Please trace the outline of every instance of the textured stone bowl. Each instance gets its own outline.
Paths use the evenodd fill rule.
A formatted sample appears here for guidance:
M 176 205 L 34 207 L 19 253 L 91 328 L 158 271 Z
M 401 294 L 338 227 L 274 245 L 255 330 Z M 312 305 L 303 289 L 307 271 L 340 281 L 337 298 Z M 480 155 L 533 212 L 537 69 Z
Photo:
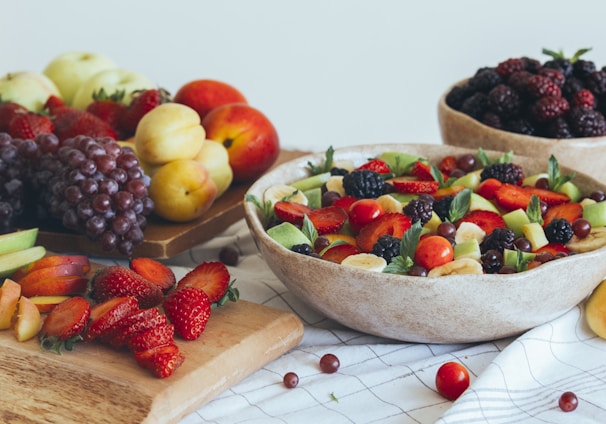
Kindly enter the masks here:
M 547 160 L 552 153 L 557 159 L 560 164 L 590 175 L 600 181 L 606 181 L 606 136 L 568 139 L 553 139 L 523 135 L 496 129 L 486 125 L 460 112 L 453 109 L 446 104 L 445 97 L 452 87 L 440 98 L 438 105 L 438 120 L 442 140 L 444 144 L 475 149 L 481 148 L 503 151 L 512 151 L 517 154 Z M 464 82 L 460 81 L 456 86 Z
M 497 339 L 518 334 L 560 316 L 580 302 L 597 286 L 606 274 L 606 247 L 595 251 L 555 260 L 529 271 L 506 275 L 463 275 L 428 278 L 377 273 L 347 267 L 292 252 L 272 240 L 265 232 L 256 207 L 252 202 L 245 202 L 245 218 L 256 244 L 270 268 L 289 290 L 314 309 L 346 326 L 366 333 L 404 341 L 437 343 L 474 342 Z M 471 149 L 440 145 L 388 144 L 335 149 L 335 159 L 353 160 L 356 165 L 382 152 L 396 150 L 422 155 L 432 160 L 448 155 L 476 151 Z M 265 189 L 277 183 L 291 182 L 307 176 L 307 163 L 321 164 L 325 153 L 304 156 L 281 165 L 261 178 L 247 191 L 261 199 Z M 530 173 L 546 170 L 547 162 L 529 158 L 516 156 L 514 160 Z M 588 177 L 580 174 L 575 181 L 584 189 L 606 188 Z M 498 153 L 489 151 L 492 156 Z

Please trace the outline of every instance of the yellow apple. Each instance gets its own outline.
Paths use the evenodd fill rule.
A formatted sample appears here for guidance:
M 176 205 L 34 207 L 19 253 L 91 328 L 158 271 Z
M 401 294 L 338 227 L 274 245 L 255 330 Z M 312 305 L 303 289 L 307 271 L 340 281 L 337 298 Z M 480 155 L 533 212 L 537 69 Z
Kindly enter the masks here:
M 0 330 L 4 330 L 10 328 L 21 293 L 21 286 L 13 280 L 6 278 L 3 284 L 0 288 Z
M 170 162 L 159 168 L 151 178 L 149 194 L 154 203 L 154 211 L 158 216 L 173 222 L 186 222 L 191 221 L 203 215 L 213 205 L 217 192 L 217 187 L 202 163 L 192 159 L 179 159 Z
M 14 328 L 15 335 L 18 341 L 22 342 L 30 339 L 37 335 L 41 327 L 42 319 L 39 311 L 36 305 L 28 298 L 24 296 L 21 296 L 18 305 L 17 317 Z
M 134 139 L 136 151 L 139 159 L 149 165 L 162 165 L 178 159 L 192 159 L 198 154 L 205 141 L 205 129 L 201 126 L 199 114 L 190 107 L 176 103 L 165 103 L 156 107 L 144 115 L 138 124 Z
M 209 173 L 211 178 L 217 186 L 217 197 L 221 196 L 229 187 L 231 185 L 233 178 L 233 172 L 229 163 L 229 155 L 227 150 L 221 143 L 207 139 L 204 143 L 200 151 L 194 159 L 200 162 L 205 166 Z
M 41 112 L 49 96 L 53 95 L 61 97 L 60 92 L 53 81 L 42 73 L 27 71 L 19 71 L 6 74 L 6 75 L 0 78 L 0 96 L 3 101 L 11 101 L 19 104 L 34 112 Z
M 58 88 L 65 103 L 71 105 L 77 91 L 81 85 L 95 74 L 104 70 L 118 68 L 113 60 L 106 56 L 101 54 L 81 51 L 71 51 L 59 55 L 49 62 L 43 72 L 46 76 L 52 80 Z
M 93 101 L 93 94 L 103 88 L 107 94 L 111 94 L 120 90 L 124 90 L 125 95 L 121 102 L 129 104 L 132 99 L 132 93 L 139 90 L 150 89 L 157 88 L 155 84 L 143 74 L 130 70 L 118 68 L 108 69 L 96 73 L 81 84 L 75 94 L 71 105 L 75 108 L 83 110 Z

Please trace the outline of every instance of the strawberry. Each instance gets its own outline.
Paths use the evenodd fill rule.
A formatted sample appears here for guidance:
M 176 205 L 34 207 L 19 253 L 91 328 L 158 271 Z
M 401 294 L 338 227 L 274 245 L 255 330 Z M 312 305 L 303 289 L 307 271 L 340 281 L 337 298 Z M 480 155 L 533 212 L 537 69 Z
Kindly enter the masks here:
M 131 338 L 140 333 L 148 330 L 160 325 L 167 324 L 167 317 L 163 314 L 158 313 L 153 318 L 141 318 L 126 326 L 120 326 L 120 330 L 115 333 L 111 338 L 104 338 L 111 347 L 118 349 L 127 346 Z
M 536 254 L 545 253 L 550 253 L 555 256 L 559 253 L 563 253 L 567 254 L 571 252 L 570 251 L 564 244 L 558 243 L 550 243 L 544 246 L 543 246 L 535 251 Z
M 174 325 L 167 323 L 163 323 L 135 335 L 129 339 L 128 344 L 129 349 L 134 352 L 139 352 L 174 343 Z
M 427 163 L 420 161 L 416 161 L 413 165 L 410 171 L 411 175 L 416 177 L 416 179 L 424 181 L 433 181 L 434 179 L 431 173 L 431 167 Z
M 334 206 L 328 206 L 321 208 L 312 210 L 308 215 L 309 220 L 311 221 L 319 235 L 327 234 L 336 232 L 340 230 L 348 219 L 348 214 L 342 207 L 332 205 Z
M 56 305 L 46 317 L 38 335 L 42 346 L 46 348 L 55 350 L 59 352 L 62 345 L 67 350 L 72 350 L 73 346 L 77 341 L 82 340 L 81 334 L 85 329 L 91 314 L 91 305 L 84 297 L 74 296 Z
M 137 258 L 130 259 L 129 268 L 145 278 L 149 281 L 159 286 L 161 290 L 165 293 L 170 289 L 176 285 L 176 278 L 174 273 L 171 268 L 156 260 L 144 257 Z
M 100 302 L 106 301 L 114 297 L 134 296 L 137 299 L 141 308 L 147 308 L 159 305 L 163 297 L 163 293 L 159 286 L 151 282 L 134 271 L 122 266 L 109 266 L 98 271 L 93 277 L 91 281 L 91 296 L 95 301 Z
M 108 124 L 116 134 L 117 139 L 124 139 L 124 132 L 121 123 L 127 108 L 125 104 L 122 101 L 125 94 L 125 90 L 118 90 L 109 96 L 102 87 L 98 92 L 93 92 L 93 102 L 87 106 L 86 111 L 96 116 Z
M 53 123 L 47 116 L 31 112 L 25 113 L 17 113 L 9 123 L 8 132 L 13 138 L 26 139 L 32 140 L 39 134 L 48 134 L 53 133 L 54 128 Z
M 13 102 L 8 101 L 4 102 L 0 102 L 0 132 L 9 132 L 9 125 L 11 120 L 18 114 L 24 113 L 28 113 L 28 109 L 20 104 Z
M 525 186 L 524 189 L 532 195 L 538 196 L 540 200 L 544 202 L 549 206 L 557 205 L 560 204 L 567 203 L 571 200 L 566 194 L 557 192 L 547 189 L 543 189 L 532 186 Z
M 147 350 L 135 352 L 134 357 L 139 366 L 152 371 L 157 378 L 166 378 L 173 374 L 173 372 L 183 364 L 185 357 L 180 351 L 177 345 L 173 343 L 170 344 L 156 347 Z
M 397 177 L 390 180 L 389 181 L 394 187 L 397 192 L 402 193 L 416 194 L 420 194 L 424 193 L 431 194 L 435 192 L 439 189 L 439 182 L 435 180 L 421 180 L 414 177 L 406 176 L 401 177 Z
M 175 328 L 175 333 L 187 340 L 195 340 L 203 333 L 211 313 L 211 303 L 206 293 L 200 288 L 193 286 L 185 286 L 171 293 L 164 299 L 163 306 L 166 315 Z
M 92 137 L 110 137 L 116 140 L 116 134 L 108 124 L 98 117 L 84 110 L 79 110 L 65 105 L 61 100 L 54 96 L 50 96 L 44 107 L 49 111 L 54 127 L 54 132 L 60 141 L 79 135 L 86 135 Z
M 494 229 L 499 228 L 506 228 L 506 224 L 504 220 L 501 215 L 495 212 L 486 210 L 474 210 L 465 214 L 457 223 L 458 226 L 462 222 L 469 222 L 473 223 L 477 225 L 484 230 L 487 235 L 493 232 Z
M 488 200 L 495 200 L 495 193 L 498 188 L 502 186 L 503 183 L 499 180 L 495 178 L 489 178 L 482 181 L 477 188 L 476 193 Z
M 309 214 L 313 209 L 309 207 L 300 203 L 291 202 L 287 201 L 277 201 L 274 205 L 274 213 L 280 220 L 292 223 L 292 224 L 300 226 L 302 224 L 304 216 Z
M 115 297 L 103 302 L 99 303 L 91 308 L 90 320 L 86 329 L 83 334 L 84 341 L 90 341 L 98 337 L 103 337 L 108 331 L 112 330 L 119 321 L 139 310 L 139 305 L 136 298 L 132 296 L 126 296 L 122 297 Z
M 126 328 L 139 321 L 150 320 L 155 320 L 160 315 L 160 311 L 157 307 L 135 310 L 134 312 L 126 316 L 117 322 L 108 330 L 103 333 L 99 338 L 102 342 L 109 343 L 117 334 L 122 332 Z
M 347 243 L 343 244 L 338 244 L 327 249 L 322 255 L 322 259 L 334 262 L 339 264 L 348 256 L 355 254 L 361 253 L 361 250 L 357 246 Z
M 332 205 L 340 207 L 344 209 L 345 211 L 349 210 L 349 208 L 354 202 L 358 200 L 356 197 L 348 195 L 339 198 L 334 201 Z
M 390 174 L 392 173 L 391 169 L 388 164 L 384 161 L 380 159 L 372 159 L 367 162 L 356 168 L 358 170 L 370 170 L 376 172 L 380 174 Z
M 563 218 L 567 220 L 572 224 L 575 220 L 582 217 L 583 213 L 583 208 L 581 204 L 577 203 L 564 203 L 562 204 L 556 205 L 549 207 L 543 216 L 544 226 L 548 224 L 554 219 L 559 218 Z
M 198 265 L 178 281 L 177 290 L 189 286 L 197 287 L 205 292 L 209 299 L 210 303 L 219 302 L 229 289 L 230 275 L 228 268 L 221 261 L 206 261 Z
M 371 252 L 374 245 L 382 235 L 391 235 L 401 239 L 404 234 L 412 225 L 412 221 L 407 215 L 399 213 L 386 213 L 370 223 L 362 227 L 356 238 L 356 245 L 364 252 Z
M 448 176 L 456 169 L 458 169 L 458 165 L 456 156 L 450 155 L 443 157 L 442 159 L 438 165 L 438 169 L 444 174 Z
M 133 98 L 130 103 L 124 114 L 121 122 L 121 126 L 123 129 L 127 138 L 134 135 L 139 122 L 144 115 L 156 107 L 171 100 L 170 95 L 166 90 L 161 88 L 159 89 L 149 89 L 137 91 L 133 94 Z
M 497 204 L 504 209 L 508 211 L 516 210 L 521 208 L 525 210 L 530 202 L 532 195 L 522 187 L 508 183 L 504 183 L 493 193 Z

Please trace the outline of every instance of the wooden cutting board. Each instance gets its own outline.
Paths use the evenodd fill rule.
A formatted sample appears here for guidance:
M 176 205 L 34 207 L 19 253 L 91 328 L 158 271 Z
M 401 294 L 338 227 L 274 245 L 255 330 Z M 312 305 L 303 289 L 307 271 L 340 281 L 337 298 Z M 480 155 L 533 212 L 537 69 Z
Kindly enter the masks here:
M 175 423 L 238 382 L 297 345 L 303 337 L 303 324 L 294 314 L 250 302 L 240 300 L 213 310 L 205 331 L 197 341 L 176 341 L 186 356 L 184 364 L 169 378 L 159 379 L 138 366 L 128 351 L 118 352 L 97 343 L 78 344 L 73 351 L 57 354 L 41 350 L 36 340 L 17 342 L 11 330 L 0 331 L 0 423 L 112 423 Z

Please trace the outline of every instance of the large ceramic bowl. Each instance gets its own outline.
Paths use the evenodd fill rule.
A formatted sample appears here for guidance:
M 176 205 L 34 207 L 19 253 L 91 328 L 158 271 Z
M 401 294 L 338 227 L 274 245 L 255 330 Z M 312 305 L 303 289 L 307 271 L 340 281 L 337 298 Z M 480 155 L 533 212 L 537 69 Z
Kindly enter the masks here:
M 452 86 L 440 99 L 438 105 L 438 120 L 443 144 L 477 149 L 479 147 L 502 151 L 513 151 L 517 154 L 547 160 L 551 154 L 557 157 L 560 164 L 585 173 L 601 181 L 606 181 L 606 167 L 603 162 L 606 158 L 606 137 L 594 137 L 563 139 L 556 139 L 524 135 L 493 128 L 475 119 L 448 106 L 445 99 Z
M 289 290 L 316 310 L 348 327 L 367 333 L 403 341 L 441 343 L 485 341 L 515 335 L 560 316 L 584 299 L 600 282 L 606 274 L 606 248 L 551 261 L 529 271 L 506 275 L 458 275 L 433 278 L 386 274 L 351 268 L 289 251 L 271 239 L 265 232 L 256 206 L 251 202 L 245 202 L 245 217 L 251 233 L 259 249 L 270 268 Z M 386 144 L 336 149 L 335 159 L 351 160 L 358 165 L 384 151 L 403 151 L 424 156 L 434 161 L 448 154 L 460 154 L 477 150 L 442 145 Z M 322 164 L 324 152 L 304 156 L 281 165 L 261 178 L 251 186 L 248 193 L 261 198 L 265 189 L 278 183 L 293 182 L 308 175 L 307 163 Z M 543 172 L 547 165 L 546 161 L 516 156 L 514 160 L 530 173 Z M 579 174 L 575 181 L 583 188 L 606 188 L 585 175 Z M 487 151 L 493 157 L 502 153 Z M 564 174 L 570 170 L 562 167 Z

